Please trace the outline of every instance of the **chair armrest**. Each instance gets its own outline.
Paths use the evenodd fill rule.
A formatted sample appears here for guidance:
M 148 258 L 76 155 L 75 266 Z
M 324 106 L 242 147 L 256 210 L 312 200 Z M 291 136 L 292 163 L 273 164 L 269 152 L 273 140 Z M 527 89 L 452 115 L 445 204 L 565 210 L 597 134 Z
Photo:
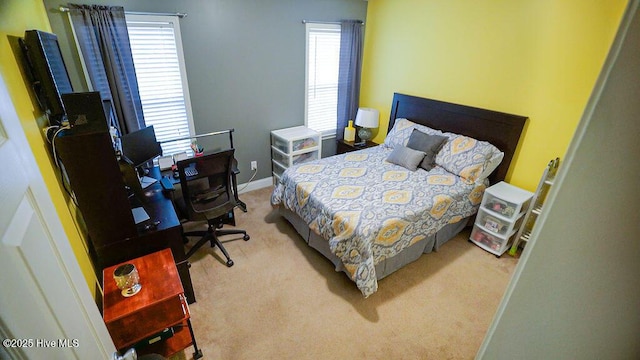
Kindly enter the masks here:
M 234 175 L 238 175 L 240 172 L 237 165 L 238 165 L 237 159 L 234 157 L 232 161 L 231 170 L 232 174 Z

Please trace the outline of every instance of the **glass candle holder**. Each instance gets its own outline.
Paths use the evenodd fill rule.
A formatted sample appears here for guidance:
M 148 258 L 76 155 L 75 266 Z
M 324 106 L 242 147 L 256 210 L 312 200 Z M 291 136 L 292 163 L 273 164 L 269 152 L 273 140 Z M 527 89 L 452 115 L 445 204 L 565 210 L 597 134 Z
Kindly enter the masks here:
M 121 291 L 122 295 L 125 297 L 130 297 L 138 293 L 141 289 L 140 278 L 137 269 L 133 264 L 128 263 L 122 265 L 115 269 L 113 276 L 117 286 Z

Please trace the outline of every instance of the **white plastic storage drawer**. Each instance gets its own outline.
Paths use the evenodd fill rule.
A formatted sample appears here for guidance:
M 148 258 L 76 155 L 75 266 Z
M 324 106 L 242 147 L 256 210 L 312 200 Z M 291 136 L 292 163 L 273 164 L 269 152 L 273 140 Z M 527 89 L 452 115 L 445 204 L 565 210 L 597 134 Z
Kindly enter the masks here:
M 496 255 L 502 255 L 515 236 L 515 234 L 511 234 L 511 238 L 501 237 L 484 230 L 477 225 L 474 225 L 470 238 L 473 242 L 486 250 L 495 254 Z
M 319 152 L 320 151 L 316 150 L 314 151 L 308 152 L 297 155 L 292 156 L 292 165 L 295 165 L 314 160 L 319 159 Z
M 524 218 L 522 215 L 515 222 L 511 222 L 500 217 L 493 215 L 484 209 L 480 207 L 475 223 L 479 225 L 484 229 L 490 232 L 503 236 L 508 235 L 516 229 L 518 229 L 520 225 Z
M 507 201 L 490 195 L 486 195 L 487 199 L 483 205 L 483 208 L 487 209 L 506 218 L 513 218 L 518 215 L 519 204 L 513 203 Z
M 285 166 L 286 167 L 288 167 L 292 164 L 289 164 L 290 158 L 291 157 L 283 153 L 274 147 L 272 146 L 271 150 L 272 160 L 273 160 Z
M 482 204 L 482 208 L 486 209 L 493 213 L 508 219 L 516 219 L 523 211 L 523 210 L 528 208 L 531 198 L 533 194 L 527 191 L 518 188 L 504 182 L 501 182 L 486 189 Z
M 281 178 L 282 175 L 286 169 L 286 168 L 281 165 L 275 161 L 272 161 L 273 167 L 273 174 L 279 178 Z
M 271 151 L 272 159 L 288 168 L 288 167 L 309 161 L 319 159 L 319 150 L 314 150 L 302 153 L 295 155 L 286 155 L 276 148 L 272 146 Z
M 311 149 L 320 146 L 320 133 L 303 126 L 289 128 L 271 131 L 271 140 L 272 146 L 286 154 L 290 154 L 302 151 L 303 153 L 305 149 Z

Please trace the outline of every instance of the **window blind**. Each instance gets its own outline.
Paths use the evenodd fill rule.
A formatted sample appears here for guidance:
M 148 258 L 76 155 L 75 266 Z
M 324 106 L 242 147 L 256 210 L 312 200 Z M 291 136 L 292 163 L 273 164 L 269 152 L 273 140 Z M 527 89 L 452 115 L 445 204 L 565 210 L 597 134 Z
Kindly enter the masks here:
M 337 119 L 338 83 L 339 69 L 340 41 L 340 25 L 334 24 L 306 23 L 307 47 L 306 58 L 305 118 L 305 126 L 320 132 L 325 136 L 335 135 Z
M 193 135 L 193 123 L 179 29 L 177 17 L 169 16 L 145 15 L 127 15 L 127 24 L 138 84 L 145 120 L 147 126 L 153 125 L 158 142 L 164 142 Z M 168 155 L 186 151 L 190 146 L 190 140 L 166 142 L 162 144 L 163 154 Z

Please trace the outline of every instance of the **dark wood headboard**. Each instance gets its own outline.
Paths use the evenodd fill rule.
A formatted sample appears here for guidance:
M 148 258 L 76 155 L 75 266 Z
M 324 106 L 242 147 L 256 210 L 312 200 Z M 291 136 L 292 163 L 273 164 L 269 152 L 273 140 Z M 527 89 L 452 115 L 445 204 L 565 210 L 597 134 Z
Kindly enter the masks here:
M 392 128 L 397 118 L 405 118 L 419 124 L 443 131 L 469 136 L 475 139 L 489 142 L 504 152 L 504 158 L 500 165 L 489 178 L 491 184 L 504 180 L 510 165 L 527 118 L 527 117 L 515 115 L 429 99 L 395 93 L 393 99 L 388 131 Z

